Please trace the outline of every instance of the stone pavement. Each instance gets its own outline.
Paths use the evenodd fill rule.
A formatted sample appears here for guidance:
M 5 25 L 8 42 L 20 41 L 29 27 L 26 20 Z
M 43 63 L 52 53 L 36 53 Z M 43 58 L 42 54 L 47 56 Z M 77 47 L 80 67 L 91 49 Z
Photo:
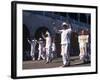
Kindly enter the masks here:
M 23 61 L 23 69 L 35 69 L 48 68 L 52 68 L 61 67 L 62 65 L 62 59 L 60 56 L 59 58 L 55 58 L 51 63 L 46 64 L 46 61 L 44 60 L 37 61 L 39 60 L 31 61 Z M 70 66 L 67 67 L 77 67 L 86 66 L 90 66 L 90 63 L 83 64 L 83 62 L 79 60 L 79 56 L 74 56 L 70 58 Z

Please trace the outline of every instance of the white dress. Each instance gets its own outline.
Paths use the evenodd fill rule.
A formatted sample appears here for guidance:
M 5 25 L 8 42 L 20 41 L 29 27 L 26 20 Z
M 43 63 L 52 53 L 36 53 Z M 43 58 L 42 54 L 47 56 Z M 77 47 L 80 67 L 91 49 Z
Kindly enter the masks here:
M 79 43 L 80 50 L 80 54 L 79 57 L 80 55 L 80 60 L 83 60 L 85 55 L 87 55 L 87 49 L 88 37 L 90 36 L 86 35 L 79 35 L 78 39 Z

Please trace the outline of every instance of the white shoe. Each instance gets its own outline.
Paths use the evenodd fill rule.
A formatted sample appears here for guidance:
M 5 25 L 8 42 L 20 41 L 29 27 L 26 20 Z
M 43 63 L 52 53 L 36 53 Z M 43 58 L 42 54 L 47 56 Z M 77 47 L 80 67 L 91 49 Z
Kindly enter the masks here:
M 40 58 L 37 59 L 40 60 Z
M 45 60 L 45 57 L 41 58 L 44 60 Z
M 36 58 L 31 59 L 34 61 L 35 59 Z

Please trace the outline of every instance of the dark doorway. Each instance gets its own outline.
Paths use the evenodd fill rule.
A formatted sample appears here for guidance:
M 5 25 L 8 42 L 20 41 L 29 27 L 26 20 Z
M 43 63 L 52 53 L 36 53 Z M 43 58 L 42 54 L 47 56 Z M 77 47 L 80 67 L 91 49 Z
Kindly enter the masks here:
M 55 39 L 56 51 L 58 57 L 61 57 L 61 35 L 57 33 L 55 33 Z M 43 27 L 38 28 L 35 33 L 34 38 L 35 36 L 35 39 L 39 40 L 40 36 L 42 39 L 42 33 L 45 34 L 47 30 L 48 31 L 49 31 L 51 35 L 51 39 L 53 37 L 52 33 L 50 31 L 47 27 L 43 26 Z M 38 43 L 36 46 L 36 50 L 37 52 L 38 50 Z M 38 52 L 36 54 L 36 56 L 38 56 Z M 44 39 L 44 41 L 45 41 L 45 40 Z
M 72 31 L 71 35 L 70 44 L 70 56 L 78 56 L 80 52 L 79 53 L 79 48 L 78 37 L 78 33 L 76 31 Z

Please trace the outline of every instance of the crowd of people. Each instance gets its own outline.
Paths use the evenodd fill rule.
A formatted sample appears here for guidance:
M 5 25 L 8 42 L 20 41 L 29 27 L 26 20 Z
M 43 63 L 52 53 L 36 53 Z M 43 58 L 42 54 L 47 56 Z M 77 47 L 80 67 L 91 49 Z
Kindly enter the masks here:
M 40 60 L 42 59 L 46 61 L 46 65 L 47 63 L 51 63 L 53 59 L 55 59 L 57 56 L 56 49 L 55 40 L 54 36 L 52 39 L 50 32 L 48 31 L 47 30 L 45 34 L 41 33 L 41 38 L 40 36 L 38 40 L 33 39 L 35 40 L 28 40 L 29 44 L 30 42 L 31 48 L 30 54 L 33 60 L 35 60 L 35 48 L 36 44 L 40 45 L 38 47 L 39 52 L 38 53 L 38 59 L 36 60 Z M 61 35 L 61 52 L 62 60 L 63 64 L 62 67 L 70 66 L 70 54 L 71 48 L 70 50 L 71 46 L 70 48 L 71 44 L 71 39 L 72 29 L 70 25 L 65 22 L 63 22 L 61 26 L 63 28 L 60 30 L 56 29 L 55 32 L 56 33 L 62 34 Z M 79 53 L 79 59 L 86 63 L 86 62 L 90 61 L 90 36 L 87 32 L 86 34 L 86 31 L 82 29 L 80 32 L 79 36 L 78 34 L 79 51 L 80 55 Z M 77 53 L 77 50 L 76 51 Z

